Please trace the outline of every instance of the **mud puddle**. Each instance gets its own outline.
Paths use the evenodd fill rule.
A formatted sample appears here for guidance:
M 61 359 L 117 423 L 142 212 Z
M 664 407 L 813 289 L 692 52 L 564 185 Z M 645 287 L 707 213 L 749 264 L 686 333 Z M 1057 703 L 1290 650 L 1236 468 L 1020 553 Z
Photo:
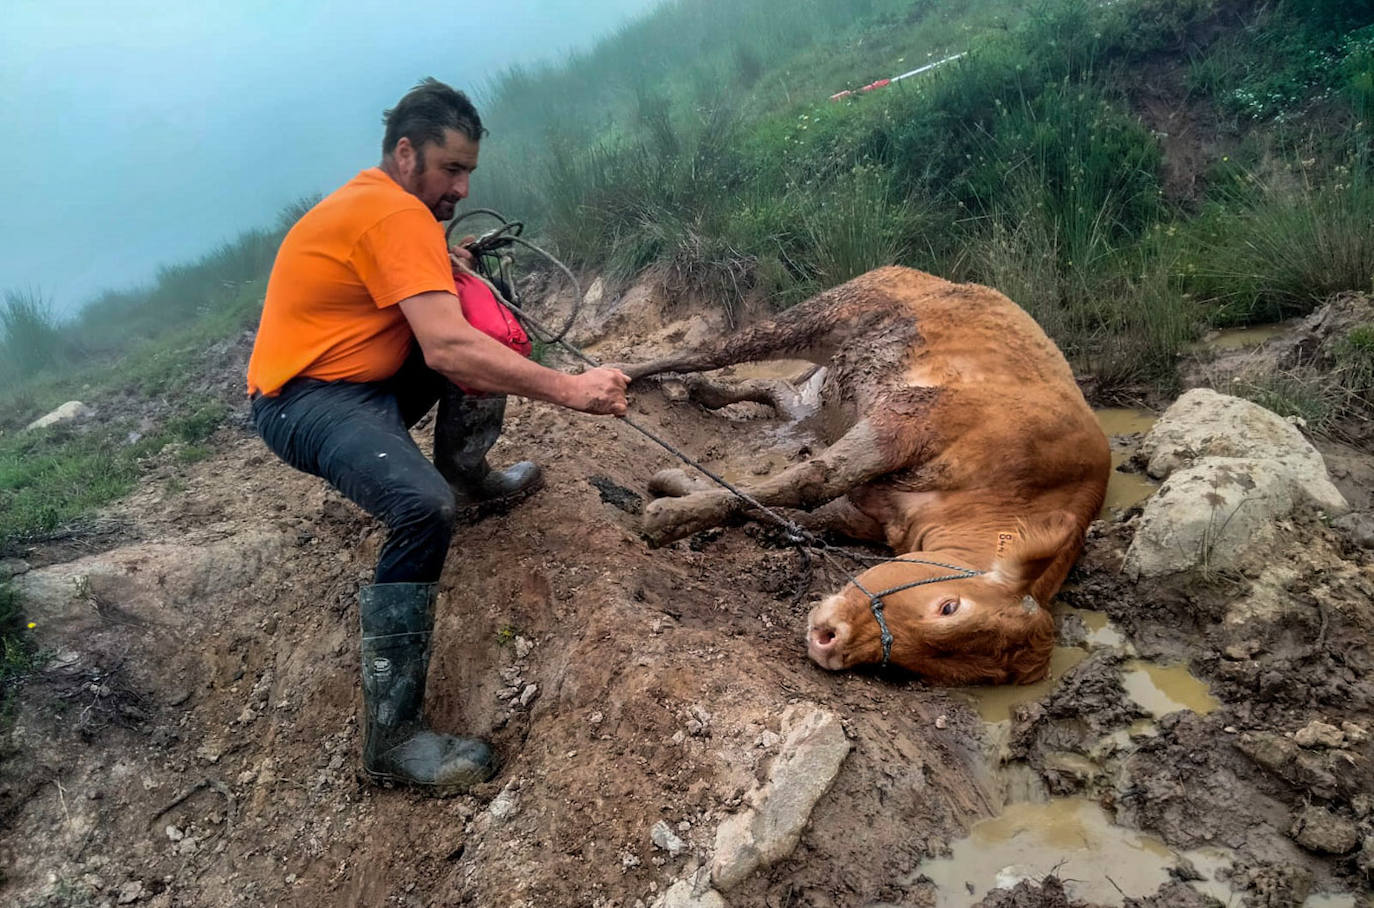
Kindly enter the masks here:
M 958 692 L 971 702 L 985 723 L 992 724 L 1010 720 L 1015 707 L 1021 704 L 1041 700 L 1055 688 L 1061 677 L 1085 659 L 1092 650 L 1106 648 L 1132 651 L 1125 637 L 1104 613 L 1056 605 L 1055 612 L 1060 616 L 1072 615 L 1081 620 L 1086 629 L 1082 646 L 1055 646 L 1049 674 L 1044 680 L 1028 685 L 1009 685 L 964 688 Z M 1219 702 L 1210 692 L 1205 682 L 1194 676 L 1183 663 L 1167 665 L 1132 659 L 1122 665 L 1122 683 L 1131 699 L 1152 716 L 1156 718 L 1181 709 L 1189 709 L 1204 716 L 1220 707 Z M 1148 733 L 1148 721 L 1132 727 L 1131 733 Z
M 1103 519 L 1109 519 L 1119 512 L 1144 502 L 1159 486 L 1143 473 L 1123 472 L 1119 468 L 1135 454 L 1140 436 L 1150 431 L 1158 417 L 1149 411 L 1124 408 L 1108 408 L 1094 411 L 1100 425 L 1111 442 L 1111 469 L 1106 497 L 1098 516 Z
M 1010 804 L 1001 815 L 974 824 L 967 837 L 952 844 L 950 856 L 924 862 L 913 871 L 912 878 L 924 875 L 937 886 L 935 908 L 955 908 L 973 903 L 994 888 L 1012 888 L 1022 879 L 1040 880 L 1052 873 L 1063 880 L 1069 897 L 1107 906 L 1122 906 L 1127 898 L 1147 898 L 1172 877 L 1169 870 L 1187 864 L 1201 877 L 1188 883 L 1192 888 L 1225 904 L 1237 904 L 1241 895 L 1233 891 L 1227 879 L 1238 857 L 1227 849 L 1211 847 L 1178 852 L 1153 835 L 1118 826 L 1097 802 L 1079 797 Z M 1304 908 L 1356 908 L 1353 894 L 1313 893 L 1302 903 Z
M 973 687 L 958 689 L 957 693 L 969 700 L 985 723 L 991 724 L 1010 721 L 1013 709 L 1020 704 L 1040 700 L 1050 693 L 1064 675 L 1087 657 L 1088 651 L 1082 647 L 1072 646 L 1056 646 L 1051 658 L 1050 672 L 1044 680 L 1026 685 L 1001 685 L 986 687 Z
M 771 418 L 760 421 L 757 432 L 759 441 L 751 451 L 732 450 L 725 456 L 708 461 L 706 466 L 733 485 L 746 485 L 777 474 L 814 453 L 819 453 L 825 446 L 814 430 L 810 418 L 819 409 L 821 388 L 824 381 L 824 370 L 805 360 L 779 360 L 730 366 L 715 373 L 720 378 L 732 382 L 759 379 L 786 381 L 796 394 L 778 400 L 779 408 Z
M 1181 709 L 1188 709 L 1200 715 L 1205 715 L 1218 709 L 1220 705 L 1205 683 L 1190 673 L 1186 665 L 1161 665 L 1133 659 L 1123 666 L 1122 683 L 1131 699 L 1156 718 Z
M 1269 340 L 1282 334 L 1290 327 L 1288 323 L 1273 323 L 1226 329 L 1211 332 L 1190 348 L 1192 352 L 1231 351 L 1261 346 Z
M 1114 648 L 1123 648 L 1127 646 L 1126 638 L 1105 613 L 1073 608 L 1068 606 L 1055 605 L 1056 615 L 1074 615 L 1082 621 L 1086 629 L 1085 643 L 1088 649 L 1103 647 Z
M 1123 905 L 1125 897 L 1151 896 L 1169 878 L 1168 869 L 1177 862 L 1176 854 L 1156 837 L 1116 826 L 1102 808 L 1087 798 L 1065 798 L 1042 803 L 1013 803 L 999 816 L 974 824 L 968 837 L 953 844 L 951 856 L 922 863 L 914 872 L 930 878 L 937 886 L 937 908 L 959 908 L 982 898 L 993 888 L 1014 886 L 1020 879 L 1040 879 L 1054 871 L 1065 883 L 1070 896 L 1104 905 Z

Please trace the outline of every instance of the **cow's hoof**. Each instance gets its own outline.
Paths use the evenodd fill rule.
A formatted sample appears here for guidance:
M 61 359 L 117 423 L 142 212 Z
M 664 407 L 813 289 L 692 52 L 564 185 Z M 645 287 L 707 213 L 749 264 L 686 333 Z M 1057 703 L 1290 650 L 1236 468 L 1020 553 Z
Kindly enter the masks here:
M 718 490 L 695 491 L 683 497 L 658 498 L 645 506 L 642 532 L 652 545 L 659 546 L 725 522 L 734 510 L 736 502 L 730 493 Z
M 710 488 L 709 484 L 702 480 L 691 477 L 683 470 L 678 468 L 661 470 L 651 478 L 648 485 L 648 490 L 656 497 L 683 497 L 695 492 Z
M 680 508 L 672 507 L 680 503 L 681 498 L 657 498 L 645 505 L 641 531 L 652 546 L 661 546 L 680 538 L 684 534 L 677 531 L 680 524 Z

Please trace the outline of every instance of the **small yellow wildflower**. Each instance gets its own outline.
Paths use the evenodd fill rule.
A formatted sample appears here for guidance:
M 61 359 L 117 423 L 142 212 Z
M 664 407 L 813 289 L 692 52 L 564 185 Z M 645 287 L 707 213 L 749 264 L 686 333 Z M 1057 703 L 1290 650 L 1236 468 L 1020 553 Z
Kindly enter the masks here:
M 27 628 L 31 630 L 36 628 L 36 626 L 37 626 L 35 622 L 29 622 L 28 621 Z

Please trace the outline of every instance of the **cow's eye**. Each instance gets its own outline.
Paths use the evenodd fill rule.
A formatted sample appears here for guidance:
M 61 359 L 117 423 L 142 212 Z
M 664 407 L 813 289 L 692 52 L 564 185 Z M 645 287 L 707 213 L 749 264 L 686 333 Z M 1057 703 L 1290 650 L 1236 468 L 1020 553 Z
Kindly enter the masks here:
M 941 604 L 940 614 L 947 616 L 954 614 L 959 608 L 959 600 L 947 600 Z

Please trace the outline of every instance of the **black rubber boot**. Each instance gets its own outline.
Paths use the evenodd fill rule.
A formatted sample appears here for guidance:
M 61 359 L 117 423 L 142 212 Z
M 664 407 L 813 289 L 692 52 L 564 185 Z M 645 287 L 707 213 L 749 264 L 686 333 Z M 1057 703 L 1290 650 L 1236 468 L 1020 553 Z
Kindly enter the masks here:
M 502 470 L 492 470 L 487 461 L 487 453 L 500 435 L 506 404 L 505 395 L 471 395 L 449 385 L 440 397 L 434 437 L 434 463 L 454 490 L 460 521 L 472 522 L 511 506 L 543 486 L 542 468 L 528 461 L 522 461 Z
M 360 614 L 362 630 L 362 667 L 365 716 L 363 769 L 375 781 L 424 787 L 439 795 L 457 794 L 494 776 L 498 765 L 488 743 L 478 738 L 437 733 L 430 729 L 422 714 L 434 616 L 436 584 L 388 583 L 369 586 L 360 592 Z

